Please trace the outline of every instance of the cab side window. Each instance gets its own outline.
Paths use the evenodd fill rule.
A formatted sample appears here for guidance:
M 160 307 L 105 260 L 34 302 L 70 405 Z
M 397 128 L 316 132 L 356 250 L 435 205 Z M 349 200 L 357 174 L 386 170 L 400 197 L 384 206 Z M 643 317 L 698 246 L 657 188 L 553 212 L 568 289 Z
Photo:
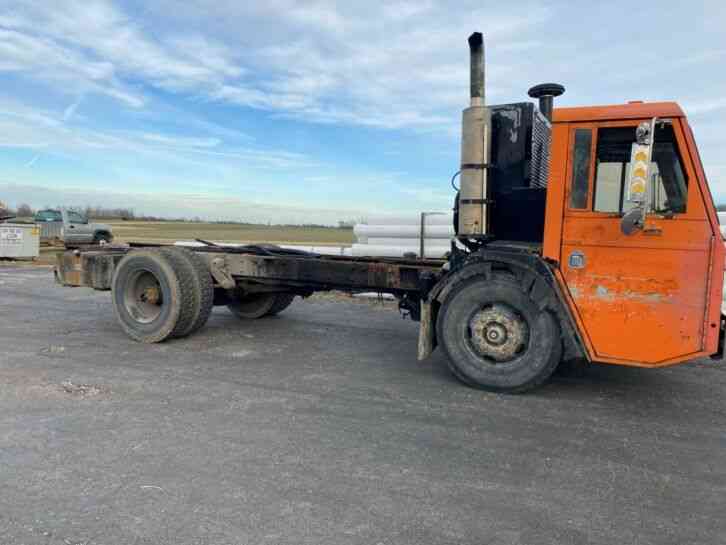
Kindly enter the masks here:
M 636 126 L 630 127 L 600 128 L 597 135 L 594 207 L 594 211 L 624 214 L 636 205 L 625 201 L 625 183 L 629 176 L 631 147 L 635 139 Z M 686 212 L 687 184 L 671 123 L 659 123 L 656 127 L 652 161 L 650 167 L 650 177 L 647 193 L 648 212 L 663 214 Z
M 572 209 L 583 209 L 587 208 L 588 200 L 591 163 L 591 155 L 592 133 L 592 129 L 576 129 L 574 135 L 573 158 L 573 167 L 571 188 L 569 206 Z
M 68 214 L 69 221 L 72 223 L 81 224 L 85 223 L 85 221 L 83 217 L 78 213 L 73 211 L 69 211 Z

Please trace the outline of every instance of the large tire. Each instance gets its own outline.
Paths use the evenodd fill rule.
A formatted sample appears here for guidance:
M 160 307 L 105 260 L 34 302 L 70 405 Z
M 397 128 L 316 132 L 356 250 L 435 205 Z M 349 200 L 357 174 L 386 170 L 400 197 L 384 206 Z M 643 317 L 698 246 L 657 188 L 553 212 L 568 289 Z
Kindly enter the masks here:
M 276 295 L 276 299 L 275 303 L 272 308 L 267 314 L 269 316 L 273 316 L 278 314 L 283 311 L 291 305 L 295 297 L 295 294 L 282 292 Z
M 258 319 L 268 315 L 277 302 L 276 293 L 259 293 L 233 299 L 227 306 L 232 314 L 241 319 Z
M 195 316 L 187 331 L 180 336 L 193 334 L 205 325 L 209 318 L 213 309 L 214 303 L 214 288 L 212 276 L 207 263 L 200 255 L 193 251 L 182 247 L 174 247 L 167 250 L 175 252 L 179 257 L 184 259 L 191 266 L 194 273 L 193 277 L 195 304 L 196 305 Z
M 188 299 L 184 296 L 185 286 L 172 260 L 158 249 L 135 250 L 127 254 L 119 263 L 115 270 L 112 285 L 112 299 L 115 313 L 122 328 L 132 339 L 146 343 L 155 343 L 163 341 L 177 331 L 180 320 L 189 320 L 189 308 Z
M 160 250 L 172 263 L 179 276 L 184 288 L 183 298 L 184 304 L 179 322 L 171 336 L 178 338 L 188 336 L 203 326 L 210 316 L 213 305 L 214 290 L 210 272 L 206 264 L 202 258 L 188 249 L 179 247 L 165 247 Z
M 559 324 L 552 314 L 540 308 L 522 288 L 514 277 L 506 274 L 496 274 L 489 278 L 478 276 L 462 281 L 446 298 L 438 314 L 437 323 L 437 337 L 447 355 L 452 373 L 465 384 L 490 391 L 516 393 L 534 388 L 549 378 L 559 363 L 562 353 L 562 342 Z

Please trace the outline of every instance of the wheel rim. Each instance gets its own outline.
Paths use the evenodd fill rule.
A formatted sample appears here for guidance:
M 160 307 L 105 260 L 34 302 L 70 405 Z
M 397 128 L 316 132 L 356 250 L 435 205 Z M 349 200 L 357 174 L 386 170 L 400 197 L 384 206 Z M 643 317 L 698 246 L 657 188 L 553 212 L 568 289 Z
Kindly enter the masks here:
M 529 327 L 525 319 L 511 307 L 505 304 L 497 303 L 481 309 L 473 314 L 468 323 L 467 340 L 474 352 L 480 356 L 498 363 L 507 362 L 516 358 L 526 350 L 529 340 Z
M 135 320 L 140 323 L 151 323 L 161 315 L 164 302 L 163 297 L 163 292 L 159 280 L 151 271 L 145 270 L 140 270 L 135 272 L 129 279 L 128 286 L 124 294 L 124 306 L 129 315 Z

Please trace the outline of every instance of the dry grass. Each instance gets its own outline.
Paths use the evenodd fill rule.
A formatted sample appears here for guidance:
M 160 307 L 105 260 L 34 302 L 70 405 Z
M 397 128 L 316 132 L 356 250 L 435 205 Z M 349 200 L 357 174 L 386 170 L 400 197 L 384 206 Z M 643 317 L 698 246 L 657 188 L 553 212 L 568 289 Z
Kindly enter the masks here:
M 196 238 L 217 242 L 250 243 L 265 242 L 269 243 L 325 246 L 326 245 L 343 246 L 352 245 L 354 236 L 352 230 L 329 228 L 284 226 L 244 225 L 182 222 L 110 221 L 106 220 L 90 220 L 99 223 L 105 223 L 112 226 L 115 242 L 170 243 L 180 240 L 192 240 Z M 40 256 L 33 263 L 41 265 L 51 265 L 55 263 L 56 255 L 64 249 L 43 247 Z
M 106 222 L 112 226 L 115 240 L 119 242 L 171 242 L 179 240 L 192 240 L 196 238 L 220 242 L 239 242 L 243 243 L 258 242 L 316 245 L 349 245 L 353 243 L 353 234 L 352 230 L 330 228 L 271 226 L 258 225 L 250 226 L 223 224 L 180 222 L 149 222 L 127 221 Z

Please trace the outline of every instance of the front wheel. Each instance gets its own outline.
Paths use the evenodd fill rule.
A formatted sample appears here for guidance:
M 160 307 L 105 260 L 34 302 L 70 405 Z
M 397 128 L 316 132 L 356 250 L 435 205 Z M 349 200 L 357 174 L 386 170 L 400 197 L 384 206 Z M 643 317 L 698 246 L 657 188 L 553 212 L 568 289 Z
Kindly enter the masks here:
M 457 378 L 468 385 L 491 391 L 517 393 L 536 387 L 549 378 L 559 363 L 562 352 L 561 334 L 558 322 L 552 314 L 538 307 L 513 276 L 495 273 L 491 278 L 477 277 L 464 281 L 453 289 L 442 305 L 437 318 L 437 337 L 448 357 L 450 369 Z
M 109 244 L 112 242 L 113 238 L 110 234 L 106 233 L 97 233 L 94 237 L 94 241 L 93 239 L 94 244 L 102 245 Z

